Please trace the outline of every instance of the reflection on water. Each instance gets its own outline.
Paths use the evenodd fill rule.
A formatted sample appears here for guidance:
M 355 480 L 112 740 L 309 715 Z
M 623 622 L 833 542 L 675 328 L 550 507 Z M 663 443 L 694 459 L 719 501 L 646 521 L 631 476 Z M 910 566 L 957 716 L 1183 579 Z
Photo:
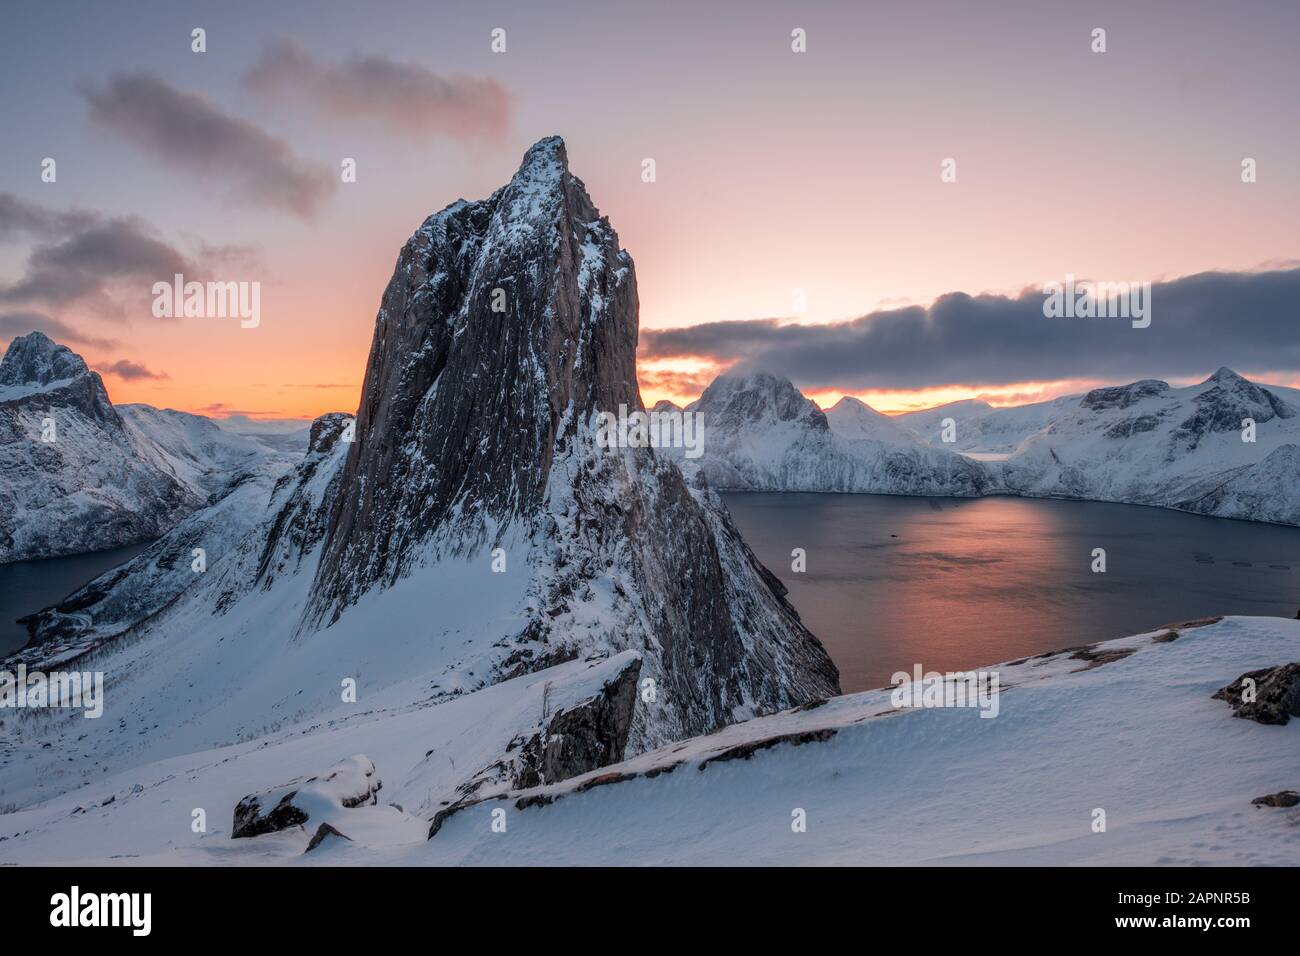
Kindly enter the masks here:
M 152 541 L 139 544 L 73 556 L 0 565 L 0 657 L 19 649 L 26 644 L 28 637 L 26 629 L 16 624 L 16 619 L 54 604 L 105 571 L 132 558 L 149 547 Z
M 1195 516 L 1167 510 L 1105 503 L 997 497 L 970 499 L 814 494 L 728 494 L 723 496 L 748 544 L 789 589 L 792 602 L 840 668 L 845 693 L 885 686 L 893 672 L 920 664 L 928 670 L 963 669 L 1143 631 L 1174 621 L 1213 614 L 1296 615 L 1300 602 L 1300 529 Z M 807 549 L 807 573 L 791 573 L 791 549 Z M 1094 547 L 1106 549 L 1107 573 L 1094 575 L 1090 569 Z

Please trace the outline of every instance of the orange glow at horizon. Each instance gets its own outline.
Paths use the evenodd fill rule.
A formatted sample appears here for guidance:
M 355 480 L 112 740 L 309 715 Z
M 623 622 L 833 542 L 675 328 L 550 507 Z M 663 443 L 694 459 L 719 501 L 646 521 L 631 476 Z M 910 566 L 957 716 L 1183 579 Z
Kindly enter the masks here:
M 927 409 L 964 400 L 979 400 L 997 408 L 1023 405 L 1046 401 L 1064 395 L 1085 392 L 1104 383 L 1097 381 L 1066 380 L 1050 382 L 1020 382 L 997 385 L 970 386 L 955 384 L 908 390 L 868 390 L 855 392 L 832 389 L 806 389 L 803 393 L 824 409 L 829 409 L 846 396 L 853 397 L 884 414 L 895 415 Z
M 982 400 L 994 407 L 1008 407 L 1046 401 L 1064 395 L 1081 393 L 1108 383 L 1100 380 L 1062 380 L 1058 381 L 1030 381 L 991 385 L 952 384 L 914 389 L 872 389 L 857 391 L 834 389 L 802 388 L 802 392 L 823 409 L 829 409 L 846 396 L 854 397 L 882 413 L 894 415 L 931 408 L 961 400 Z M 647 408 L 665 398 L 682 407 L 697 399 L 713 378 L 727 370 L 728 366 L 702 358 L 641 361 L 638 365 L 638 375 L 643 401 Z

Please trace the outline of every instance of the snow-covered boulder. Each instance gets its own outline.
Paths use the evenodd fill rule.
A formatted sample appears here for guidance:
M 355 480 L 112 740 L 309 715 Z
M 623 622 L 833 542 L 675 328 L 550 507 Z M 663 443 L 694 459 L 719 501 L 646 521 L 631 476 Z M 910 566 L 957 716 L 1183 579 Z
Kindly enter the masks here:
M 364 755 L 355 755 L 340 762 L 323 774 L 293 781 L 264 792 L 243 797 L 234 810 L 231 837 L 235 839 L 253 837 L 320 820 L 341 810 L 375 804 L 382 785 L 373 762 Z

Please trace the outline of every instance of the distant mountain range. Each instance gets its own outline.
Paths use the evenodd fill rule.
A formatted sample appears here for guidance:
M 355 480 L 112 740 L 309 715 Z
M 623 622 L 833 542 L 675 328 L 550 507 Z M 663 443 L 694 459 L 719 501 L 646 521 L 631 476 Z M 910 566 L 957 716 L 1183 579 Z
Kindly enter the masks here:
M 1226 517 L 1300 525 L 1300 391 L 1256 384 L 1225 367 L 1197 385 L 1175 389 L 1163 381 L 1147 380 L 1025 406 L 1000 408 L 969 400 L 891 418 L 848 396 L 825 413 L 786 380 L 764 373 L 719 377 L 688 410 L 704 414 L 704 455 L 694 461 L 677 456 L 684 471 L 699 470 L 719 490 L 805 491 L 968 496 L 999 494 L 1086 499 L 1152 505 Z

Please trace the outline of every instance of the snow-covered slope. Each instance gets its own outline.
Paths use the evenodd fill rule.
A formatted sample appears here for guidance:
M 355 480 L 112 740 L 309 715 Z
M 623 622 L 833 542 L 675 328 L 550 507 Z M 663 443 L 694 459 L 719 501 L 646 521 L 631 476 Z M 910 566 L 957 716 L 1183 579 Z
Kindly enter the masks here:
M 944 448 L 931 448 L 903 429 L 889 429 L 872 418 L 866 405 L 859 409 L 844 405 L 835 416 L 836 427 L 822 410 L 786 380 L 762 372 L 744 376 L 720 375 L 688 410 L 704 415 L 703 457 L 692 461 L 677 451 L 679 463 L 689 473 L 699 469 L 713 487 L 725 490 L 851 492 L 967 496 L 982 494 L 988 483 L 988 475 L 977 463 Z
M 110 548 L 159 536 L 202 502 L 201 496 L 157 463 L 140 455 L 136 437 L 109 400 L 99 375 L 89 370 L 81 357 L 37 331 L 12 340 L 0 365 L 0 563 Z
M 634 661 L 570 662 L 434 706 L 418 702 L 418 679 L 393 692 L 390 703 L 337 710 L 313 722 L 279 729 L 259 740 L 103 774 L 76 792 L 0 817 L 0 860 L 19 863 L 428 865 L 881 864 L 1300 865 L 1300 811 L 1254 806 L 1252 799 L 1300 784 L 1300 719 L 1279 727 L 1236 718 L 1230 705 L 1211 696 L 1246 672 L 1300 659 L 1300 622 L 1273 618 L 1229 618 L 1186 625 L 987 668 L 1001 676 L 998 715 L 987 720 L 974 708 L 898 709 L 888 689 L 843 697 L 748 721 L 551 783 L 511 789 L 509 770 L 468 794 L 457 782 L 518 749 L 515 727 L 541 728 L 549 715 L 592 699 Z M 320 818 L 347 836 L 304 854 L 318 820 L 254 839 L 230 840 L 230 813 L 242 797 L 307 774 L 318 774 L 356 753 L 372 760 L 383 783 L 376 806 L 326 809 Z M 206 810 L 207 833 L 191 830 L 194 808 Z M 807 822 L 804 833 L 791 828 L 798 810 Z
M 287 475 L 287 457 L 262 450 L 239 463 L 239 469 L 211 494 L 207 506 L 191 514 L 135 558 L 100 575 L 57 604 L 23 619 L 32 641 L 10 660 L 49 667 L 52 662 L 75 659 L 122 635 L 141 630 L 152 617 L 200 582 L 210 566 L 217 566 L 226 555 L 245 545 L 252 532 L 253 541 L 270 541 L 276 519 L 287 522 L 281 513 L 291 505 L 293 492 L 309 484 L 321 464 L 340 457 L 333 445 L 349 417 L 334 412 L 318 419 L 311 429 L 307 453 Z M 244 572 L 254 576 L 262 572 L 260 564 L 254 567 L 249 557 Z
M 159 409 L 143 404 L 115 405 L 129 432 L 139 456 L 174 476 L 185 486 L 204 498 L 226 487 L 232 478 L 267 465 L 282 472 L 299 456 L 253 437 L 227 431 L 208 418 L 171 409 Z M 268 458 L 281 459 L 267 463 Z
M 974 708 L 895 709 L 887 689 L 838 698 L 820 707 L 755 720 L 560 783 L 484 802 L 450 817 L 427 844 L 396 855 L 349 848 L 332 862 L 390 861 L 447 864 L 1003 864 L 1273 864 L 1300 865 L 1300 812 L 1251 806 L 1253 799 L 1300 783 L 1300 720 L 1274 727 L 1232 717 L 1232 708 L 1210 696 L 1246 671 L 1300 659 L 1300 622 L 1265 618 L 1230 618 L 1209 626 L 1160 631 L 1096 645 L 1087 661 L 1069 651 L 990 668 L 1002 676 L 999 716 L 984 720 Z M 496 840 L 487 823 L 494 808 L 506 809 L 510 838 Z M 806 833 L 791 830 L 794 810 L 806 811 Z M 1093 832 L 1097 809 L 1105 811 L 1105 832 Z
M 1078 403 L 1080 396 L 1070 395 L 1042 402 L 996 409 L 981 400 L 964 400 L 929 409 L 900 415 L 894 420 L 927 443 L 941 443 L 944 419 L 952 419 L 954 441 L 944 446 L 957 451 L 971 453 L 984 458 L 1006 457 L 1013 453 L 1024 440 L 1039 431 L 1061 414 Z
M 43 716 L 18 721 L 21 741 L 0 759 L 6 799 L 18 804 L 64 791 L 102 772 L 214 747 L 336 712 L 342 680 L 355 680 L 362 706 L 390 706 L 410 691 L 426 702 L 446 700 L 564 662 L 637 654 L 641 685 L 626 734 L 632 752 L 839 691 L 836 668 L 784 598 L 784 589 L 745 546 L 719 499 L 649 448 L 603 448 L 595 438 L 599 411 L 640 406 L 636 383 L 637 302 L 632 261 L 568 167 L 563 142 L 548 138 L 532 148 L 510 184 L 479 203 L 458 202 L 428 219 L 404 247 L 380 308 L 352 442 L 341 421 L 317 421 L 309 455 L 276 485 L 245 536 L 196 575 L 169 563 L 206 533 L 204 513 L 74 608 L 52 615 L 48 641 L 24 652 L 33 668 L 54 661 L 104 670 L 112 689 L 108 720 L 86 721 Z M 492 309 L 495 289 L 508 290 L 506 313 Z M 126 626 L 125 608 L 144 609 L 149 618 Z
M 1289 389 L 1258 386 L 1225 367 L 1200 384 L 1176 389 L 1161 381 L 1147 380 L 1124 386 L 1093 390 L 1025 441 L 1006 462 L 992 464 L 1002 485 L 1012 493 L 1128 502 L 1178 508 L 1221 516 L 1300 524 L 1300 472 L 1295 469 L 1300 433 L 1300 395 Z M 1242 441 L 1245 420 L 1255 421 L 1255 442 Z
M 895 419 L 877 411 L 862 401 L 851 396 L 846 396 L 824 413 L 831 430 L 849 439 L 869 439 L 905 444 L 910 440 L 909 436 Z
M 436 705 L 430 704 L 422 676 L 391 685 L 382 705 L 362 697 L 357 705 L 338 705 L 319 720 L 270 728 L 259 739 L 183 755 L 127 770 L 96 773 L 85 787 L 27 810 L 0 816 L 0 863 L 31 864 L 82 861 L 210 865 L 290 862 L 301 856 L 318 825 L 327 822 L 351 839 L 369 845 L 411 846 L 425 843 L 433 816 L 465 799 L 481 799 L 537 777 L 548 779 L 562 761 L 583 769 L 584 718 L 617 720 L 628 708 L 640 662 L 636 654 L 628 652 L 602 660 L 569 662 Z M 231 840 L 233 810 L 243 798 L 325 770 L 354 755 L 363 755 L 375 766 L 381 786 L 377 805 L 329 811 L 299 826 L 249 839 Z M 203 809 L 208 830 L 197 834 L 191 829 L 194 809 Z M 5 778 L 0 778 L 0 804 L 7 799 Z

